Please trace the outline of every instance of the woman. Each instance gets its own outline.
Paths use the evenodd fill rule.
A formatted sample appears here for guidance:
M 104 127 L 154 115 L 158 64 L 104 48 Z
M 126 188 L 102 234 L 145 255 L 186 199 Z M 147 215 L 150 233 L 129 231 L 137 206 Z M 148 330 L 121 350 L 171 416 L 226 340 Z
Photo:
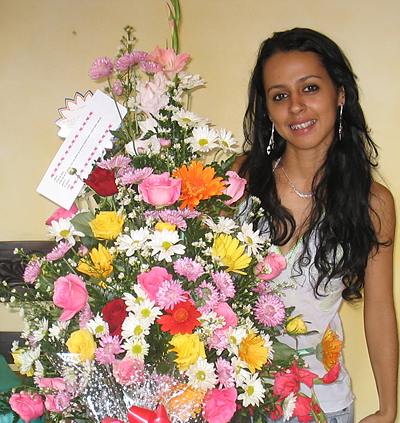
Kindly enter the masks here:
M 290 281 L 291 285 L 282 299 L 288 305 L 296 306 L 292 316 L 301 314 L 309 329 L 318 331 L 317 335 L 301 337 L 300 348 L 316 346 L 328 326 L 342 338 L 342 330 L 338 312 L 342 298 L 349 301 L 364 296 L 365 328 L 369 353 L 378 391 L 380 408 L 376 413 L 365 418 L 363 422 L 393 422 L 396 417 L 397 397 L 398 341 L 392 289 L 393 248 L 395 221 L 393 198 L 387 189 L 372 179 L 372 170 L 376 165 L 377 149 L 369 134 L 359 101 L 358 88 L 350 64 L 336 44 L 324 35 L 309 29 L 297 28 L 276 34 L 262 44 L 249 86 L 249 102 L 244 121 L 245 141 L 245 154 L 240 161 L 240 174 L 248 179 L 248 195 L 260 197 L 266 218 L 259 224 L 269 235 L 277 251 L 286 256 L 288 267 L 274 282 Z M 338 381 L 332 384 L 315 386 L 321 407 L 332 422 L 350 422 L 354 420 L 352 407 L 353 399 L 349 378 L 343 366 Z M 315 356 L 306 358 L 310 365 L 310 370 L 322 375 L 326 372 Z

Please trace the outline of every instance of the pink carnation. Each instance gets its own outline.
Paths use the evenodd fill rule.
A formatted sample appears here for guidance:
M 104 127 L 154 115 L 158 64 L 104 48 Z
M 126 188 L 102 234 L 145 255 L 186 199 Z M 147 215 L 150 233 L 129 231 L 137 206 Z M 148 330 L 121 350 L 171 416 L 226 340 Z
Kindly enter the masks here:
M 100 58 L 95 60 L 93 63 L 92 67 L 89 72 L 90 77 L 95 80 L 110 76 L 114 68 L 114 66 L 113 62 L 110 58 L 104 57 L 105 58 Z

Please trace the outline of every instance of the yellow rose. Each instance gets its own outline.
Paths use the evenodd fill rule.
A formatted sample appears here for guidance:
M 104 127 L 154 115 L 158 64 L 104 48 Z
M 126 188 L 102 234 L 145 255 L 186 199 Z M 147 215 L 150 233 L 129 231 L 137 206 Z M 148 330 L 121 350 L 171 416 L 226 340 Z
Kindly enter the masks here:
M 121 233 L 124 222 L 124 217 L 117 215 L 117 211 L 101 211 L 89 224 L 95 237 L 101 240 L 112 240 L 118 237 L 119 234 Z
M 84 361 L 88 360 L 92 361 L 95 355 L 95 350 L 97 346 L 92 335 L 88 329 L 84 329 L 75 331 L 71 334 L 66 344 L 70 353 L 75 353 L 80 354 L 80 361 L 84 362 Z
M 286 327 L 287 332 L 291 335 L 297 335 L 304 334 L 308 332 L 307 327 L 301 316 L 298 316 L 294 318 L 289 318 Z
M 199 338 L 198 334 L 175 334 L 169 343 L 175 347 L 168 351 L 170 352 L 172 351 L 177 353 L 177 358 L 174 360 L 177 364 L 180 371 L 186 371 L 190 365 L 195 363 L 199 357 L 206 358 L 204 344 Z
M 89 254 L 90 260 L 86 258 L 82 258 L 79 262 L 77 268 L 79 272 L 92 276 L 98 279 L 103 279 L 108 277 L 112 273 L 113 269 L 113 257 L 110 253 L 108 249 L 101 244 L 99 244 L 97 249 L 93 248 Z

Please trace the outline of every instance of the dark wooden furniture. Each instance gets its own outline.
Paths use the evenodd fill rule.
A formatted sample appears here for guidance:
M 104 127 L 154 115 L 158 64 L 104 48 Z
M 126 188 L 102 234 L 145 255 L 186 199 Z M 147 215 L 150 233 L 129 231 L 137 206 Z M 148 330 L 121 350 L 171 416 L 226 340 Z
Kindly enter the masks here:
M 23 290 L 23 275 L 25 264 L 21 262 L 21 257 L 13 253 L 16 248 L 23 249 L 27 254 L 36 253 L 43 253 L 45 254 L 51 250 L 54 245 L 54 241 L 0 241 L 0 281 L 5 281 L 9 284 L 10 288 L 14 288 L 19 290 Z M 20 340 L 20 332 L 4 332 L 2 329 L 2 322 L 0 322 L 0 354 L 3 355 L 8 363 L 12 363 L 13 361 L 10 350 L 13 340 Z M 6 300 L 8 298 L 6 294 L 5 296 Z

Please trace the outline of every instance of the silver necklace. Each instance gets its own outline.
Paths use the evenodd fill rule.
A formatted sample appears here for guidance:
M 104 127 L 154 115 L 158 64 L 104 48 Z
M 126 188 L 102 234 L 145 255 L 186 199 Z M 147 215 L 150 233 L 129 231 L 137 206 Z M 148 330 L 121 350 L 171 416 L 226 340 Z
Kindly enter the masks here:
M 283 173 L 287 179 L 289 184 L 297 195 L 302 198 L 310 198 L 314 196 L 314 192 L 308 193 L 303 193 L 298 190 L 285 171 L 282 165 L 281 164 L 281 169 Z M 276 162 L 274 168 L 273 166 L 273 170 L 274 172 L 281 160 L 281 156 Z

